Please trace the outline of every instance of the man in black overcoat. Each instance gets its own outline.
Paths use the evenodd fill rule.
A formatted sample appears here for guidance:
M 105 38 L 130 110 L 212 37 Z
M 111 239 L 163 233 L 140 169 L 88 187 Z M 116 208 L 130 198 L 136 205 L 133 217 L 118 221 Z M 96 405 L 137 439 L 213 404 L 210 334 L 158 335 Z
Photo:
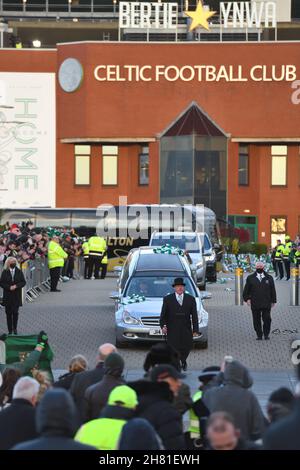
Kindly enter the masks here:
M 2 273 L 0 281 L 0 285 L 3 289 L 3 304 L 5 307 L 5 309 L 7 320 L 8 333 L 11 334 L 13 333 L 17 335 L 17 328 L 18 320 L 19 308 L 22 304 L 22 289 L 26 284 L 24 276 L 21 270 L 17 266 L 17 260 L 13 257 L 8 257 L 5 263 L 5 267 Z
M 187 370 L 187 365 L 186 360 L 192 348 L 193 342 L 193 336 L 199 336 L 199 330 L 197 308 L 195 298 L 191 295 L 185 293 L 185 284 L 183 278 L 176 278 L 172 286 L 175 290 L 175 292 L 164 297 L 160 318 L 160 324 L 163 334 L 167 336 L 167 341 L 173 348 L 177 350 L 180 355 L 181 363 L 183 370 Z
M 256 262 L 256 272 L 248 276 L 243 293 L 243 300 L 251 307 L 253 318 L 253 325 L 257 335 L 257 340 L 262 340 L 263 336 L 267 340 L 271 339 L 269 337 L 271 326 L 271 308 L 277 303 L 276 292 L 273 277 L 268 274 L 264 271 L 264 263 L 260 262 Z

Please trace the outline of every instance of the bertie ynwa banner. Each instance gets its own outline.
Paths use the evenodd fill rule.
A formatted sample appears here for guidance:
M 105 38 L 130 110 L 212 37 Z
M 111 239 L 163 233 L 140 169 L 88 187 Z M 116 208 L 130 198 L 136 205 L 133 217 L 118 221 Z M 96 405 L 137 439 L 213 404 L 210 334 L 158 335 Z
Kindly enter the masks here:
M 20 208 L 46 206 L 55 207 L 55 74 L 47 73 L 0 73 L 0 208 Z

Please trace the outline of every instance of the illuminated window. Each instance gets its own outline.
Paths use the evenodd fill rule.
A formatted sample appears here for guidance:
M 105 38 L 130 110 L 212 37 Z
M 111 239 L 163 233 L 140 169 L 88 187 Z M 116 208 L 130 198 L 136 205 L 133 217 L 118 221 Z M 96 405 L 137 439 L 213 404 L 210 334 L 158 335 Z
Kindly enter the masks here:
M 238 182 L 239 186 L 248 186 L 249 184 L 249 155 L 248 146 L 246 145 L 240 145 L 239 148 L 239 159 L 238 178 Z
M 90 161 L 91 147 L 88 145 L 75 145 L 75 185 L 90 185 Z
M 142 152 L 139 156 L 139 185 L 148 185 L 149 183 L 149 147 L 143 147 Z
M 110 146 L 106 145 L 102 147 L 102 185 L 118 185 L 118 146 Z
M 284 216 L 272 216 L 271 219 L 271 244 L 272 246 L 276 246 L 277 242 L 277 240 L 281 240 L 281 242 L 284 242 L 285 236 L 287 232 L 287 218 Z
M 286 186 L 287 182 L 287 146 L 275 145 L 271 147 L 272 161 L 272 172 L 271 176 L 272 186 Z

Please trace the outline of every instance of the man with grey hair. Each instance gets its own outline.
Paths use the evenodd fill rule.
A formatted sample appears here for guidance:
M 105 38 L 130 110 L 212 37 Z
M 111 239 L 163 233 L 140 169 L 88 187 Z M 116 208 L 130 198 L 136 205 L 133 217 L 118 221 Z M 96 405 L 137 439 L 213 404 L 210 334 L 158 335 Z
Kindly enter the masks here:
M 109 343 L 105 343 L 99 347 L 98 352 L 98 361 L 94 369 L 78 373 L 74 378 L 70 391 L 73 397 L 76 406 L 78 411 L 81 422 L 84 422 L 85 416 L 85 392 L 88 387 L 96 383 L 101 381 L 104 375 L 104 362 L 107 357 L 112 353 L 116 352 L 116 347 Z
M 277 301 L 276 295 L 276 291 L 273 277 L 268 274 L 264 269 L 264 263 L 260 261 L 256 263 L 256 271 L 247 277 L 246 283 L 243 294 L 243 298 L 247 305 L 251 307 L 253 319 L 253 325 L 257 335 L 257 340 L 262 340 L 264 334 L 265 340 L 270 340 L 269 336 L 271 327 L 271 310 L 275 305 Z
M 0 413 L 0 450 L 7 450 L 17 444 L 27 440 L 35 438 L 37 434 L 35 426 L 35 407 L 40 385 L 35 379 L 26 376 L 20 378 L 17 382 L 13 390 L 13 399 L 11 405 L 3 409 Z
M 16 258 L 12 257 L 8 257 L 5 263 L 3 272 L 2 273 L 0 281 L 0 285 L 3 289 L 3 304 L 5 307 L 5 309 L 7 320 L 8 333 L 17 335 L 17 326 L 18 322 L 19 308 L 22 304 L 22 289 L 26 284 L 24 276 L 21 270 L 17 266 L 17 262 Z

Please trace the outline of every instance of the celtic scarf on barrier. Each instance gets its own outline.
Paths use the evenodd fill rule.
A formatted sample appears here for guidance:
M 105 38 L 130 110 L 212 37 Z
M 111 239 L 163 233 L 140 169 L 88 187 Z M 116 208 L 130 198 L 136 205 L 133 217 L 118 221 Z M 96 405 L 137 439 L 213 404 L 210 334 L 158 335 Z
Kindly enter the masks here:
M 34 350 L 37 344 L 38 335 L 32 335 L 22 336 L 8 335 L 5 341 L 6 351 L 6 364 L 11 364 L 15 362 L 22 362 L 32 350 Z M 54 356 L 53 351 L 48 344 L 42 353 L 38 366 L 39 370 L 47 371 L 53 380 L 53 378 L 51 367 L 51 362 Z

